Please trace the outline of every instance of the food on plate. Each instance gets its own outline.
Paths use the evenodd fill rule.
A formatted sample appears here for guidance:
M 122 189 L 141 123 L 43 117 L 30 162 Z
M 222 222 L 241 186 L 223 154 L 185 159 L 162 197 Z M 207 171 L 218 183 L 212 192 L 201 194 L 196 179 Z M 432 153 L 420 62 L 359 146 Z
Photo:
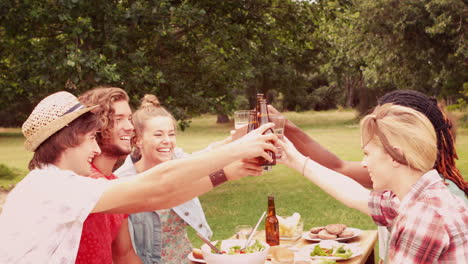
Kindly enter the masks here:
M 273 264 L 293 264 L 294 262 L 294 253 L 290 250 L 286 248 L 278 246 L 274 246 L 270 248 L 269 253 Z
M 301 235 L 296 233 L 296 231 L 300 223 L 301 217 L 299 213 L 295 212 L 292 216 L 287 217 L 277 216 L 279 223 L 279 229 L 280 237 L 293 238 L 294 236 Z M 299 232 L 302 233 L 302 230 Z
M 244 249 L 243 250 L 241 245 L 238 245 L 232 246 L 227 250 L 229 251 L 221 251 L 221 254 L 235 255 L 238 254 L 245 254 L 257 252 L 265 250 L 265 246 L 261 244 L 257 239 L 253 244 L 249 246 Z M 214 246 L 218 248 L 218 249 L 222 248 L 222 241 L 218 240 Z M 212 253 L 215 253 L 214 250 L 211 250 Z
M 319 238 L 322 239 L 327 240 L 332 239 L 336 239 L 337 237 L 337 235 L 328 233 L 328 231 L 324 229 L 325 230 L 321 230 L 318 234 Z
M 338 235 L 344 231 L 347 227 L 346 225 L 342 224 L 330 224 L 326 226 L 325 225 L 325 230 L 329 233 L 331 234 Z
M 322 226 L 323 227 L 314 227 L 310 229 L 310 232 L 314 234 L 317 234 L 322 230 L 326 228 Z
M 318 234 L 310 233 L 309 232 L 309 237 L 313 239 L 318 239 L 319 237 L 319 235 Z
M 345 244 L 330 245 L 316 244 L 312 252 L 310 254 L 311 257 L 323 256 L 324 257 L 336 257 L 344 259 L 349 259 L 353 254 L 353 253 L 350 248 L 345 248 Z
M 192 254 L 194 258 L 199 259 L 204 259 L 203 256 L 201 249 L 195 248 L 192 249 Z
M 352 237 L 354 234 L 354 232 L 350 230 L 346 230 L 344 231 L 337 236 L 340 238 L 345 238 Z
M 332 240 L 338 238 L 346 238 L 354 236 L 354 232 L 350 230 L 348 230 L 346 225 L 342 224 L 330 224 L 323 227 L 314 227 L 310 229 L 309 237 L 313 239 L 317 239 L 318 238 L 324 240 Z

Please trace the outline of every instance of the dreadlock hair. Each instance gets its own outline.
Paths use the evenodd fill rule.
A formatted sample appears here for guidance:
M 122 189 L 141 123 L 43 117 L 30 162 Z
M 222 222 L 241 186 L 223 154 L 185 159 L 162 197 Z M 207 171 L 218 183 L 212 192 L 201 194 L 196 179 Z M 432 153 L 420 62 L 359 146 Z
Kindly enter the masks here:
M 455 164 L 455 159 L 459 159 L 454 144 L 455 138 L 451 131 L 453 124 L 441 108 L 437 105 L 437 101 L 434 97 L 429 97 L 417 91 L 405 90 L 397 90 L 384 95 L 377 100 L 379 105 L 391 103 L 412 108 L 424 114 L 430 121 L 434 127 L 437 137 L 437 146 L 438 152 L 436 161 L 434 167 L 444 178 L 453 181 L 464 193 L 468 195 L 468 182 L 465 181 Z

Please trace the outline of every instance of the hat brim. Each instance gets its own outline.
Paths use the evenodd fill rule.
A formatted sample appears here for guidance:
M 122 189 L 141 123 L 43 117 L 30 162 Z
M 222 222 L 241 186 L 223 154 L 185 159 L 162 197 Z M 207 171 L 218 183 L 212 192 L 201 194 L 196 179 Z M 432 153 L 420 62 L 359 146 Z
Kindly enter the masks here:
M 37 149 L 37 147 L 55 133 L 69 124 L 77 118 L 95 108 L 98 105 L 90 107 L 83 108 L 73 112 L 67 114 L 53 121 L 49 124 L 41 129 L 26 140 L 24 144 L 26 150 L 33 152 Z

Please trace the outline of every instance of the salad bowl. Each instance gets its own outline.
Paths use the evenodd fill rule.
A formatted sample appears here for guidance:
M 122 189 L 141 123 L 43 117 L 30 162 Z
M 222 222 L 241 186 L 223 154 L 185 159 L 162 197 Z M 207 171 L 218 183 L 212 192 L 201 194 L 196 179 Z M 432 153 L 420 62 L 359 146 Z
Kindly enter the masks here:
M 251 241 L 246 249 L 242 253 L 240 249 L 244 246 L 246 239 L 229 239 L 227 240 L 223 240 L 210 242 L 213 244 L 223 252 L 223 254 L 219 254 L 212 252 L 212 249 L 206 244 L 202 245 L 201 249 L 205 260 L 209 264 L 264 264 L 267 257 L 269 248 L 270 248 L 268 244 L 264 242 L 256 240 Z

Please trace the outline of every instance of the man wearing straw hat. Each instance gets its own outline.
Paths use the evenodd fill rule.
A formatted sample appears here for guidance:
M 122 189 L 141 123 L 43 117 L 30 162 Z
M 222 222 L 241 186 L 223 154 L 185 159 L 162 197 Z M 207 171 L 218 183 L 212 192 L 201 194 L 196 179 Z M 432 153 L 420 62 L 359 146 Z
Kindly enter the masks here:
M 278 140 L 273 134 L 261 135 L 266 130 L 274 125 L 268 124 L 263 126 L 237 141 L 190 158 L 166 162 L 130 179 L 116 179 L 111 181 L 80 176 L 91 174 L 91 161 L 102 152 L 96 142 L 96 132 L 100 127 L 100 121 L 90 110 L 94 107 L 85 107 L 79 103 L 76 97 L 67 92 L 58 92 L 47 97 L 39 103 L 25 122 L 22 128 L 26 140 L 25 145 L 26 149 L 34 152 L 30 165 L 31 172 L 9 193 L 0 218 L 0 263 L 74 263 L 76 259 L 83 223 L 90 213 L 130 213 L 168 208 L 202 194 L 214 187 L 203 184 L 208 175 L 237 160 L 260 156 L 270 159 L 265 150 L 276 151 L 275 147 L 267 141 Z

